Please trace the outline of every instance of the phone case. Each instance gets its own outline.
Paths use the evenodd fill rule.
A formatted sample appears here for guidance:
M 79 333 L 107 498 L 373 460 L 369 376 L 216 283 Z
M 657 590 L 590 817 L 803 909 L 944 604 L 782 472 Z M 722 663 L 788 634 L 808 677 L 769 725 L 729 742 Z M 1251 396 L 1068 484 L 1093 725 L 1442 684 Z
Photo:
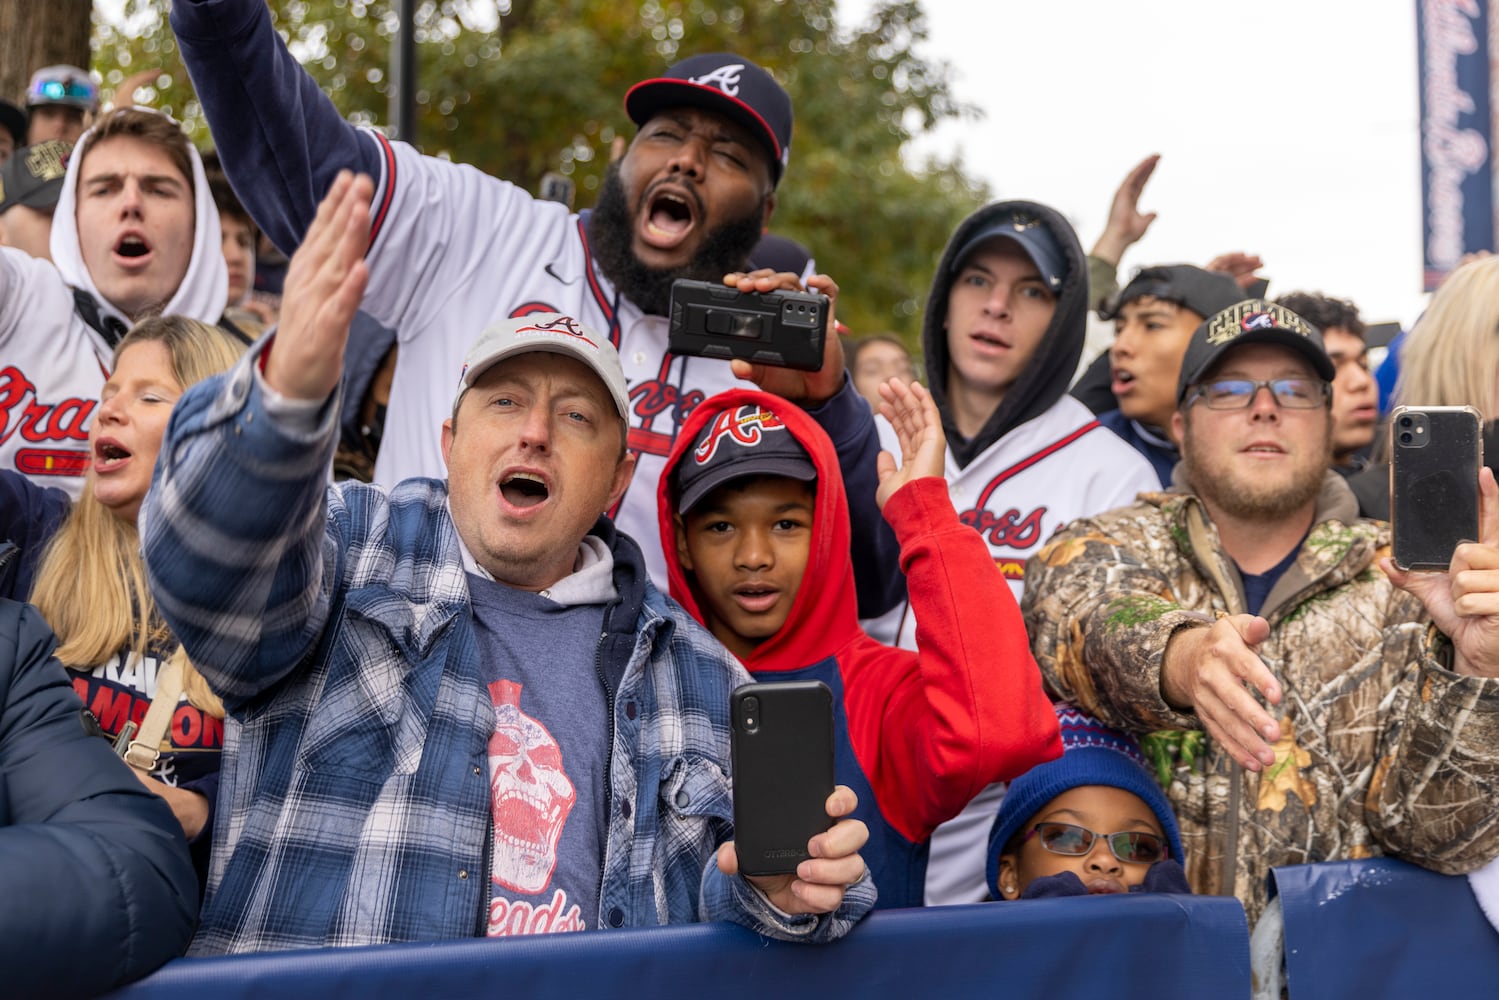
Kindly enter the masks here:
M 1391 413 L 1391 509 L 1393 561 L 1401 569 L 1447 570 L 1455 547 L 1464 540 L 1477 540 L 1479 529 L 1479 497 L 1478 474 L 1482 464 L 1481 416 L 1473 407 L 1401 407 Z
M 731 740 L 735 842 L 740 872 L 749 875 L 790 874 L 807 857 L 808 840 L 831 826 L 825 804 L 834 787 L 832 694 L 826 685 L 818 681 L 754 683 L 737 688 L 732 697 L 733 726 Z
M 680 278 L 673 283 L 669 310 L 668 349 L 671 353 L 728 360 L 738 358 L 757 364 L 813 371 L 822 367 L 828 318 L 831 310 L 829 298 L 819 293 L 783 290 L 761 293 L 739 291 L 723 284 Z

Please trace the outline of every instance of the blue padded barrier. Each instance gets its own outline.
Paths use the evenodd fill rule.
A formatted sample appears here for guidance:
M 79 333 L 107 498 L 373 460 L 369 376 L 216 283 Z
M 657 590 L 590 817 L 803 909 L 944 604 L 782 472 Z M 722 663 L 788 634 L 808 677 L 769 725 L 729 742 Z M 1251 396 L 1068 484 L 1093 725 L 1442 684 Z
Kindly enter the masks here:
M 111 996 L 133 1000 L 203 996 L 216 1000 L 317 998 L 461 1000 L 506 996 L 532 999 L 703 996 L 726 1000 L 859 995 L 860 1000 L 908 1000 L 916 998 L 1108 996 L 1113 1000 L 1249 996 L 1249 959 L 1245 914 L 1236 899 L 1217 897 L 1135 895 L 1064 898 L 919 910 L 875 912 L 841 942 L 822 947 L 769 942 L 733 924 L 716 924 L 519 938 L 292 952 L 207 959 L 177 959 L 152 976 Z
M 1287 980 L 1291 998 L 1365 1000 L 1386 997 L 1490 997 L 1499 995 L 1499 935 L 1480 910 L 1465 877 L 1440 875 L 1389 857 L 1278 868 L 1271 873 L 1283 906 Z

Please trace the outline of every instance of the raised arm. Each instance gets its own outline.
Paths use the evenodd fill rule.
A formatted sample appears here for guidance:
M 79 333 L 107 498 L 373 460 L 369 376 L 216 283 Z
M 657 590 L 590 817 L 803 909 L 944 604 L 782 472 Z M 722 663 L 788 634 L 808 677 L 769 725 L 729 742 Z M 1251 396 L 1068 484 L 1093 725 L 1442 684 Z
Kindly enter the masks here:
M 343 174 L 334 183 L 289 270 L 279 331 L 225 376 L 202 382 L 185 393 L 174 409 L 152 486 L 142 510 L 143 546 L 153 589 L 165 617 L 197 666 L 231 710 L 266 690 L 294 669 L 321 634 L 339 571 L 339 545 L 326 526 L 325 486 L 336 434 L 337 410 L 334 399 L 348 327 L 368 275 L 362 256 L 368 235 L 371 181 Z
M 1030 652 L 1018 605 L 980 535 L 958 520 L 942 476 L 945 448 L 939 412 L 923 386 L 892 379 L 880 388 L 883 414 L 899 438 L 903 463 L 897 466 L 890 452 L 880 453 L 878 502 L 901 543 L 901 561 L 917 622 L 917 652 L 897 651 L 856 663 L 867 675 L 846 677 L 846 698 L 874 698 L 876 702 L 848 717 L 878 720 L 879 740 L 870 771 L 886 818 L 913 842 L 927 839 L 938 825 L 954 816 L 986 785 L 1017 775 L 1061 752 L 1056 720 Z
M 312 78 L 294 59 L 272 24 L 265 0 L 173 0 L 170 21 L 199 100 L 203 106 L 225 171 L 252 218 L 284 253 L 294 252 L 317 213 L 318 205 L 341 169 L 384 178 L 382 148 L 375 138 L 348 124 Z
M 1469 872 L 1499 853 L 1499 820 L 1492 806 L 1499 794 L 1499 598 L 1499 489 L 1489 468 L 1480 472 L 1482 507 L 1480 540 L 1459 545 L 1446 573 L 1400 572 L 1387 556 L 1380 563 L 1392 582 L 1421 601 L 1434 627 L 1395 624 L 1387 637 L 1385 656 L 1405 659 L 1405 669 L 1382 721 L 1382 752 L 1376 768 L 1381 779 L 1366 803 L 1368 822 L 1387 850 L 1431 869 L 1450 874 Z

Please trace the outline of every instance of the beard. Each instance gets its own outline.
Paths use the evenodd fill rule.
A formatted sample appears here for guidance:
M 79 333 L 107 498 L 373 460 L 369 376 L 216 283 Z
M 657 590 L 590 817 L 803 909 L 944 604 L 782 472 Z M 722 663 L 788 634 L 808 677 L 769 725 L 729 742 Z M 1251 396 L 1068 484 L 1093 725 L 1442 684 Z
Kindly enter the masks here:
M 1273 523 L 1297 513 L 1316 500 L 1332 457 L 1330 430 L 1320 450 L 1320 456 L 1311 454 L 1302 460 L 1286 481 L 1278 484 L 1254 478 L 1205 458 L 1207 450 L 1194 447 L 1190 420 L 1185 424 L 1181 453 L 1185 478 L 1192 491 L 1209 505 L 1238 520 L 1255 523 Z
M 660 269 L 647 266 L 636 257 L 632 248 L 634 220 L 619 174 L 619 162 L 609 165 L 600 195 L 587 223 L 589 246 L 603 273 L 625 297 L 632 301 L 645 313 L 664 316 L 669 312 L 672 283 L 681 278 L 720 282 L 725 274 L 744 269 L 751 251 L 762 235 L 762 210 L 757 207 L 740 219 L 729 219 L 709 231 L 690 260 L 676 267 Z

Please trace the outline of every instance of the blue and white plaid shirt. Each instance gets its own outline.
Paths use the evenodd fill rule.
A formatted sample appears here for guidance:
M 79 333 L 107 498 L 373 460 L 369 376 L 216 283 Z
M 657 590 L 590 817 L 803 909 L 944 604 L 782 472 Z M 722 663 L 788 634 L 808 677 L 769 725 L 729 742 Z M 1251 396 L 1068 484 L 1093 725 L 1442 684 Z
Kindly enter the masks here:
M 460 544 L 440 481 L 407 480 L 388 494 L 372 486 L 324 484 L 336 432 L 334 407 L 325 407 L 314 430 L 302 434 L 268 414 L 254 369 L 257 350 L 226 375 L 195 386 L 177 404 L 141 520 L 148 570 L 163 613 L 229 711 L 213 861 L 194 954 L 442 939 L 481 934 L 488 901 L 489 786 L 486 751 L 494 719 L 474 635 Z M 609 607 L 597 659 L 612 691 L 613 736 L 598 926 L 619 928 L 727 918 L 774 937 L 802 940 L 836 939 L 871 907 L 875 893 L 868 876 L 850 889 L 840 910 L 821 918 L 781 914 L 744 880 L 717 872 L 715 848 L 732 835 L 728 766 L 729 694 L 749 676 L 715 639 L 649 583 L 638 547 L 603 521 L 596 530 L 612 548 L 620 602 Z

